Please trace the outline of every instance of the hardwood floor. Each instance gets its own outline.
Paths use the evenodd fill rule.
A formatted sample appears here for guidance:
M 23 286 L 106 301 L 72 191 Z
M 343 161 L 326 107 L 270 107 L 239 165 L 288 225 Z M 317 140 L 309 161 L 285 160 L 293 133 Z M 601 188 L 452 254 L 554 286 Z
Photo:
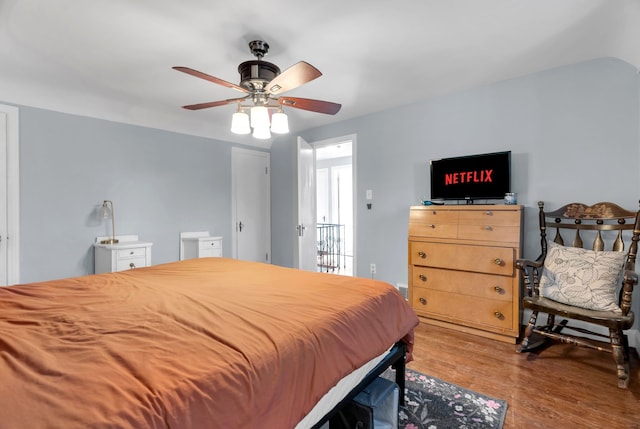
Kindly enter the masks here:
M 640 363 L 636 351 L 632 348 L 631 371 L 632 376 L 628 390 L 618 389 L 613 360 L 610 354 L 563 344 L 555 344 L 541 351 L 521 354 L 515 353 L 515 344 L 508 344 L 422 323 L 415 331 L 414 361 L 408 364 L 410 368 L 475 391 L 507 401 L 508 406 L 504 429 L 559 428 L 565 429 L 606 428 L 640 428 Z

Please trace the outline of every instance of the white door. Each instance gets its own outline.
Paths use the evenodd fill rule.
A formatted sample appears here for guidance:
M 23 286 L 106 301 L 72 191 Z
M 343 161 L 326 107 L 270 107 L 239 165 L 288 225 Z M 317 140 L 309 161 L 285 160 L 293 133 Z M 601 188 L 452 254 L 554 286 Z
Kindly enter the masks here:
M 270 155 L 266 152 L 256 151 L 237 148 L 232 148 L 232 253 L 234 258 L 245 260 L 261 262 L 271 262 L 270 199 Z
M 18 142 L 18 109 L 12 106 L 0 105 L 0 286 L 19 283 L 19 205 Z
M 298 137 L 297 148 L 298 180 L 297 186 L 298 202 L 298 208 L 296 232 L 297 232 L 297 251 L 294 253 L 297 258 L 295 266 L 300 269 L 310 271 L 317 271 L 316 226 L 316 205 L 315 166 L 314 151 L 313 147 L 300 137 Z

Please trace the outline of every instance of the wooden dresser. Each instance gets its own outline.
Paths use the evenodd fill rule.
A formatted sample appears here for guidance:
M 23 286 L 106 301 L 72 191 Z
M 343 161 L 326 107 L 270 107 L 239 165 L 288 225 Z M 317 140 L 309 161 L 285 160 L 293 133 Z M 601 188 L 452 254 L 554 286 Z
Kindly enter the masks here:
M 445 205 L 441 206 L 416 206 L 410 208 L 408 253 L 409 273 L 409 301 L 423 322 L 468 332 L 514 344 L 519 336 L 521 314 L 519 277 L 515 265 L 516 259 L 520 257 L 522 246 L 522 230 L 523 208 L 518 205 Z

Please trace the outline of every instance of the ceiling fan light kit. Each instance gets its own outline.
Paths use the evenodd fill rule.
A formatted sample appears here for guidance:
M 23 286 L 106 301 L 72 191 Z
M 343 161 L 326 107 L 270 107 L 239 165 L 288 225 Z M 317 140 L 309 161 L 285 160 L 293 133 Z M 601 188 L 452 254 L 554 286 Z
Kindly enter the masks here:
M 240 75 L 240 85 L 234 84 L 187 67 L 175 66 L 174 69 L 211 82 L 245 93 L 243 97 L 183 106 L 187 110 L 195 110 L 237 103 L 237 110 L 232 116 L 231 131 L 236 134 L 249 134 L 258 139 L 269 139 L 272 132 L 278 134 L 289 133 L 288 117 L 283 111 L 284 106 L 315 112 L 334 115 L 341 109 L 340 104 L 320 100 L 292 97 L 282 97 L 280 94 L 298 87 L 323 75 L 320 71 L 308 63 L 301 61 L 281 72 L 279 67 L 261 59 L 268 53 L 269 45 L 263 41 L 256 40 L 249 43 L 249 48 L 257 60 L 245 61 L 238 66 L 238 71 Z M 245 109 L 249 110 L 250 115 L 246 113 Z

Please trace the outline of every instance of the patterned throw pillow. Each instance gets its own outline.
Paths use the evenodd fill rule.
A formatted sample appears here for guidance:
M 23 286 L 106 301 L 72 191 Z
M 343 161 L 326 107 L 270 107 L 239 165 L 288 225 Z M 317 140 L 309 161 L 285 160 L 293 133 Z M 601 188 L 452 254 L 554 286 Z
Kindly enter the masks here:
M 571 247 L 565 247 L 549 241 L 548 252 L 544 262 L 544 266 L 540 281 L 541 296 L 563 303 L 592 310 L 607 311 L 622 313 L 617 303 L 617 283 L 621 276 L 623 266 L 626 256 L 625 252 L 609 251 L 595 251 Z

